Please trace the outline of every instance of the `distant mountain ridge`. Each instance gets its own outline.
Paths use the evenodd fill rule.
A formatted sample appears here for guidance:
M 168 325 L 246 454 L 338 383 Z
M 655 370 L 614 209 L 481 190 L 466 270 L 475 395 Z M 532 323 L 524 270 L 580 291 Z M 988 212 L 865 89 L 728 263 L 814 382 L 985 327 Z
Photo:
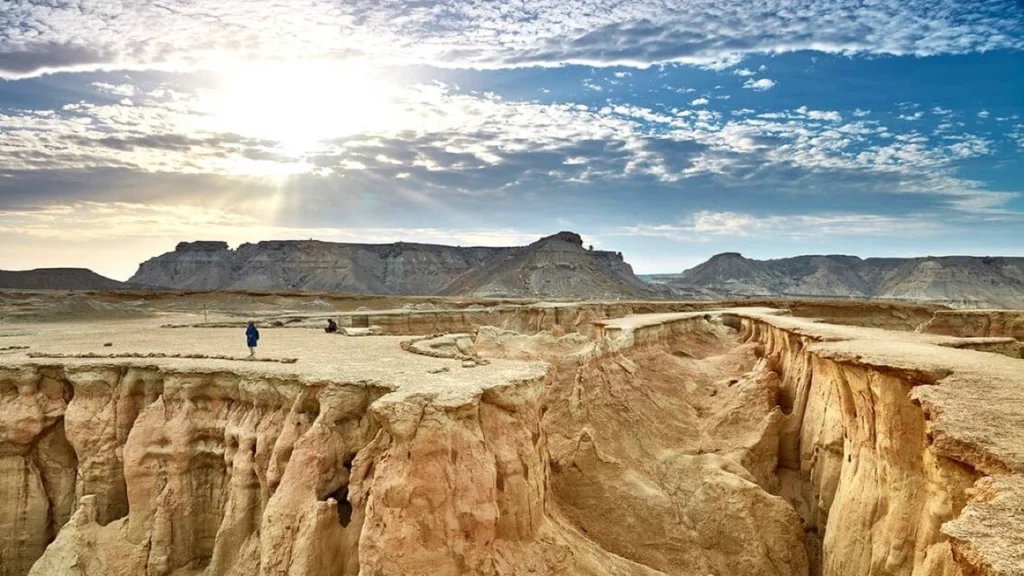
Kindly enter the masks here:
M 704 263 L 678 274 L 649 276 L 647 281 L 667 286 L 678 294 L 701 292 L 710 297 L 725 298 L 748 297 L 818 297 L 867 298 L 924 301 L 971 307 L 1024 308 L 1024 258 L 956 256 L 909 258 L 862 258 L 845 255 L 812 255 L 772 260 L 747 259 L 737 252 L 717 254 Z
M 80 268 L 44 268 L 24 271 L 10 271 L 0 270 L 0 289 L 31 290 L 116 290 L 137 289 L 141 287 L 125 283 L 102 276 L 88 269 Z
M 303 241 L 268 241 L 242 245 L 232 251 L 226 242 L 181 242 L 174 251 L 143 262 L 130 281 L 156 287 L 203 290 L 241 289 L 316 290 L 370 293 L 389 295 L 455 295 L 505 297 L 555 297 L 578 298 L 654 297 L 671 293 L 667 289 L 647 284 L 636 277 L 618 253 L 584 249 L 581 237 L 573 232 L 561 232 L 524 247 L 462 247 L 409 243 L 375 245 Z

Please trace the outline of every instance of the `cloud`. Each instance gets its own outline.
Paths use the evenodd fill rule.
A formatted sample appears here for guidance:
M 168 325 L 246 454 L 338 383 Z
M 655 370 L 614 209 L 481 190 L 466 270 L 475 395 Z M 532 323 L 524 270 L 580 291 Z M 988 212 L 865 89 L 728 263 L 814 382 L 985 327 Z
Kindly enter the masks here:
M 825 0 L 793 10 L 785 0 L 771 0 L 753 5 L 743 0 L 657 4 L 640 0 L 568 1 L 545 0 L 514 6 L 456 0 L 424 0 L 411 9 L 407 4 L 357 0 L 342 3 L 318 0 L 298 4 L 284 0 L 193 2 L 186 0 L 133 0 L 119 3 L 7 1 L 0 16 L 0 76 L 21 77 L 59 70 L 211 67 L 244 60 L 359 59 L 381 65 L 416 63 L 459 68 L 492 68 L 573 64 L 642 67 L 672 62 L 722 68 L 734 65 L 750 54 L 771 54 L 807 50 L 838 54 L 915 55 L 958 54 L 1024 47 L 1019 8 L 1003 1 L 962 2 L 954 0 L 928 2 L 884 0 L 867 4 L 837 0 Z
M 985 119 L 990 116 L 990 112 L 986 110 L 982 110 L 977 113 L 978 118 Z
M 1015 141 L 1017 145 L 1020 149 L 1024 150 L 1024 124 L 1019 124 L 1014 126 L 1013 130 L 1008 134 L 1011 140 Z
M 137 90 L 135 86 L 126 83 L 117 85 L 101 82 L 94 82 L 90 85 L 92 86 L 102 93 L 118 96 L 130 97 L 135 95 Z
M 746 213 L 706 211 L 701 211 L 691 215 L 686 222 L 679 224 L 647 225 L 624 227 L 618 231 L 618 235 L 659 237 L 679 241 L 700 241 L 709 237 L 761 237 L 803 239 L 831 236 L 901 237 L 907 235 L 930 235 L 941 231 L 945 226 L 938 220 L 928 217 L 902 218 L 877 214 L 798 214 L 758 216 Z
M 691 107 L 692 106 L 704 106 L 708 104 L 710 99 L 706 98 L 702 97 L 703 98 L 697 98 L 690 102 Z
M 744 68 L 733 70 L 733 74 L 743 77 L 748 77 L 753 76 L 757 73 L 755 71 Z
M 772 89 L 776 85 L 776 81 L 766 78 L 755 80 L 748 80 L 742 85 L 746 89 L 751 89 L 759 91 L 764 91 Z
M 813 120 L 821 120 L 833 122 L 838 122 L 842 121 L 842 117 L 840 113 L 836 111 L 818 110 L 814 110 L 808 109 L 805 105 L 795 110 L 798 114 Z
M 608 103 L 600 108 L 579 104 L 512 100 L 442 84 L 406 84 L 395 82 L 374 93 L 380 107 L 354 110 L 356 124 L 347 124 L 350 111 L 337 111 L 330 100 L 308 102 L 303 117 L 332 119 L 351 130 L 292 147 L 261 122 L 225 124 L 215 119 L 204 88 L 137 89 L 133 106 L 78 102 L 53 111 L 15 110 L 0 113 L 0 207 L 42 206 L 84 199 L 142 202 L 173 202 L 176 194 L 192 194 L 198 201 L 206 190 L 218 202 L 256 204 L 275 198 L 299 218 L 346 218 L 347 210 L 369 198 L 384 223 L 385 214 L 411 222 L 425 214 L 457 214 L 460 207 L 496 212 L 494 206 L 539 206 L 583 193 L 612 195 L 626 185 L 671 195 L 726 197 L 739 202 L 764 200 L 759 191 L 769 188 L 778 198 L 806 198 L 869 206 L 878 202 L 913 203 L 965 215 L 983 215 L 1012 204 L 1019 196 L 1017 190 L 997 189 L 957 173 L 964 160 L 992 155 L 1001 145 L 988 136 L 963 133 L 934 137 L 902 122 L 892 126 L 857 115 L 848 120 L 838 110 L 796 109 L 716 111 L 701 107 L 708 99 L 693 100 L 694 107 L 675 108 Z
M 64 39 L 55 41 L 45 41 L 34 40 L 30 42 L 18 43 L 11 42 L 11 36 L 24 34 L 26 30 L 11 28 L 16 22 L 4 22 L 5 15 L 0 14 L 0 78 L 24 78 L 52 71 L 64 70 L 95 69 L 113 61 L 115 48 L 111 46 L 88 46 L 71 43 L 71 30 Z M 40 20 L 37 25 L 49 25 L 45 20 Z M 5 11 L 11 8 L 5 5 Z

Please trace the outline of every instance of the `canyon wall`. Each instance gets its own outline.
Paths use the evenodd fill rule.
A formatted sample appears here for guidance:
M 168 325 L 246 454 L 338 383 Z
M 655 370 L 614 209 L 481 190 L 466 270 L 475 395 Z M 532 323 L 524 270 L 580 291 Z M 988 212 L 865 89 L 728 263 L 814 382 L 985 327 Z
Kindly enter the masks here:
M 1011 397 L 1020 397 L 1020 361 L 970 350 L 972 341 L 883 341 L 869 331 L 851 332 L 844 342 L 828 332 L 789 318 L 749 315 L 741 320 L 746 339 L 762 344 L 765 367 L 781 375 L 780 403 L 785 413 L 778 457 L 782 492 L 804 518 L 809 553 L 823 574 L 938 575 L 1021 574 L 1024 558 L 990 551 L 1021 547 L 1020 534 L 997 527 L 1013 520 L 1013 513 L 991 511 L 990 499 L 1019 501 L 1019 475 L 1023 467 L 1018 435 L 1024 414 L 1004 404 Z M 966 520 L 978 514 L 978 507 L 986 508 L 989 525 L 978 534 L 978 523 Z M 984 339 L 976 344 L 984 350 L 990 343 Z M 1009 480 L 991 482 L 992 475 Z M 978 493 L 976 483 L 989 489 Z
M 261 376 L 249 369 L 230 372 L 66 360 L 64 365 L 27 364 L 0 368 L 3 452 L 0 551 L 0 575 L 129 575 L 200 574 L 217 575 L 428 574 L 435 575 L 548 573 L 653 575 L 652 571 L 600 550 L 556 514 L 545 514 L 549 473 L 541 413 L 546 373 L 542 365 L 479 367 L 469 378 L 441 380 L 448 385 L 376 385 L 367 382 L 339 383 Z
M 465 338 L 452 339 L 458 360 L 404 353 L 399 339 L 380 338 L 372 358 L 395 354 L 372 377 L 357 356 L 344 379 L 297 365 L 239 366 L 211 361 L 4 358 L 0 376 L 0 575 L 337 575 L 580 574 L 653 575 L 1017 575 L 1024 569 L 1019 523 L 1024 455 L 1020 360 L 971 350 L 996 341 L 826 325 L 752 308 L 579 320 L 591 327 L 560 335 L 582 316 L 547 311 L 524 322 L 535 334 L 481 327 L 471 350 Z M 461 357 L 490 358 L 466 367 Z

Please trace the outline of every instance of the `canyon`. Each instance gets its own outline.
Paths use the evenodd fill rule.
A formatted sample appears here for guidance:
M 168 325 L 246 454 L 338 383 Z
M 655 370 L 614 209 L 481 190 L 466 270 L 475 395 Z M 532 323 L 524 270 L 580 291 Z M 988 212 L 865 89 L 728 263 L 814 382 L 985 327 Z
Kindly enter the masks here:
M 0 575 L 499 575 L 537 574 L 694 575 L 1024 575 L 1024 409 L 1024 352 L 1020 311 L 963 311 L 896 304 L 769 302 L 755 306 L 683 302 L 515 302 L 445 299 L 417 300 L 268 295 L 167 293 L 149 296 L 145 315 L 102 316 L 129 303 L 93 296 L 89 320 L 55 323 L 38 302 L 0 324 Z M 250 317 L 261 327 L 259 362 L 245 361 L 241 329 Z M 338 320 L 340 335 L 321 330 L 327 317 Z

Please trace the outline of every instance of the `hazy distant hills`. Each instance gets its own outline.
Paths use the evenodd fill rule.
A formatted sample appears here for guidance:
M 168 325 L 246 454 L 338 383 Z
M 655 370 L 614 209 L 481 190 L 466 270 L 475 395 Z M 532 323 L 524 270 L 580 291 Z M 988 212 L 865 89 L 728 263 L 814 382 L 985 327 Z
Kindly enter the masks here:
M 336 243 L 313 241 L 269 241 L 242 245 L 232 251 L 225 242 L 187 242 L 179 244 L 175 250 L 142 263 L 130 282 L 165 288 L 214 290 L 226 289 L 319 290 L 401 295 L 461 295 L 499 297 L 528 297 L 537 296 L 577 298 L 654 297 L 671 293 L 668 289 L 647 284 L 635 276 L 619 253 L 585 250 L 577 233 L 561 232 L 524 247 L 490 248 L 401 243 L 381 245 Z
M 929 301 L 959 306 L 1011 308 L 1024 308 L 1024 258 L 982 257 L 959 256 L 912 258 L 862 258 L 842 255 L 806 256 L 764 261 L 748 259 L 737 253 L 724 253 L 680 274 L 648 276 L 649 281 L 669 287 L 679 294 L 701 293 L 711 298 L 758 297 L 768 296 L 866 298 Z
M 182 242 L 174 251 L 146 260 L 127 284 L 78 268 L 56 268 L 18 272 L 0 271 L 0 289 L 41 290 L 123 290 L 143 287 L 192 290 L 294 290 L 331 291 L 393 295 L 440 295 L 484 297 L 532 297 L 602 299 L 620 298 L 701 300 L 774 297 L 869 298 L 931 302 L 963 307 L 1024 308 L 1024 258 L 954 256 L 915 258 L 869 258 L 841 255 L 813 255 L 773 260 L 753 260 L 736 253 L 722 253 L 683 273 L 637 277 L 620 253 L 586 249 L 579 234 L 562 232 L 521 247 L 462 247 L 408 243 L 378 245 L 301 241 L 268 241 L 242 245 L 232 251 L 226 242 Z
M 0 289 L 33 290 L 117 290 L 132 289 L 137 287 L 102 276 L 88 269 L 76 268 L 47 268 L 24 271 L 6 271 L 0 270 Z

